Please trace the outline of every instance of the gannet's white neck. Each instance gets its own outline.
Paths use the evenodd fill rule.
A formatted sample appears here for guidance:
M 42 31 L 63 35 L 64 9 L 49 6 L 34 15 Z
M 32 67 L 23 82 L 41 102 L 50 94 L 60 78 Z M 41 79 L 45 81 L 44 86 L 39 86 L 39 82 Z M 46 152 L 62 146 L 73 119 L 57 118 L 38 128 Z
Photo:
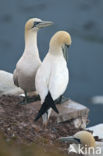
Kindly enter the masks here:
M 25 52 L 34 52 L 32 53 L 38 52 L 37 41 L 37 31 L 25 31 Z
M 60 46 L 50 46 L 49 48 L 49 52 L 54 55 L 60 55 L 58 56 L 62 55 L 63 57 L 62 47 Z

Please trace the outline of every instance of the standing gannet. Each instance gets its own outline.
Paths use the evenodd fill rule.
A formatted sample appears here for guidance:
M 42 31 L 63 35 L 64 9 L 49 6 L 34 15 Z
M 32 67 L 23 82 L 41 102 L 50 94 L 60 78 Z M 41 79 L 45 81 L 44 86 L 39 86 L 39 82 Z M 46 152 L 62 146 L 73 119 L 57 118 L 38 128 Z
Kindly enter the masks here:
M 39 119 L 42 115 L 43 119 L 43 124 L 46 125 L 51 112 L 51 109 L 47 112 L 49 108 L 55 109 L 53 110 L 58 113 L 58 111 L 55 105 L 55 101 L 65 92 L 69 79 L 69 74 L 67 66 L 66 57 L 67 59 L 67 52 L 66 47 L 69 47 L 71 44 L 71 38 L 70 34 L 64 31 L 58 31 L 58 32 L 54 34 L 50 41 L 48 54 L 46 56 L 43 61 L 43 62 L 37 72 L 35 82 L 36 89 L 39 95 L 40 95 L 41 101 L 42 106 L 38 114 L 35 119 L 35 121 Z
M 90 132 L 86 131 L 81 131 L 77 132 L 74 136 L 62 137 L 58 139 L 63 142 L 67 142 L 70 143 L 70 147 L 68 149 L 68 153 L 73 152 L 74 152 L 78 154 L 82 154 L 86 156 L 102 156 L 103 154 L 103 142 L 97 141 L 96 142 L 94 137 Z
M 36 18 L 32 18 L 28 20 L 25 25 L 25 47 L 24 52 L 23 54 L 19 60 L 16 65 L 16 70 L 15 68 L 13 76 L 14 84 L 17 86 L 23 89 L 25 93 L 25 99 L 23 103 L 25 102 L 25 103 L 29 102 L 27 95 L 28 91 L 29 92 L 35 91 L 35 77 L 37 70 L 41 63 L 41 61 L 39 57 L 39 54 L 37 44 L 37 33 L 40 28 L 43 28 L 49 26 L 53 24 L 53 22 L 47 21 L 43 21 L 40 19 Z

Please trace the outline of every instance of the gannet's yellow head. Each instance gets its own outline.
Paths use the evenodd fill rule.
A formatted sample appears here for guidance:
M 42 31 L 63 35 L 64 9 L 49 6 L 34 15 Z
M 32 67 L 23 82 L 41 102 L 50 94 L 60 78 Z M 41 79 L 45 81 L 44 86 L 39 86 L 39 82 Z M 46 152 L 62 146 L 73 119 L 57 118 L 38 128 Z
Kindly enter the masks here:
M 93 136 L 90 132 L 84 131 L 79 131 L 81 132 L 77 132 L 74 136 L 74 138 L 76 138 L 80 140 L 80 142 L 83 146 L 87 145 L 89 147 L 95 147 L 96 145 L 96 144 L 95 140 Z
M 95 140 L 93 136 L 90 132 L 84 131 L 81 131 L 77 132 L 74 136 L 62 137 L 58 139 L 61 141 L 65 141 L 71 143 L 81 144 L 83 146 L 91 147 L 95 147 L 96 145 L 96 144 Z
M 61 47 L 65 45 L 70 46 L 71 44 L 71 37 L 69 33 L 65 31 L 60 31 L 56 32 L 53 36 L 50 41 L 50 47 L 52 46 L 56 46 L 54 47 L 58 46 Z
M 25 31 L 38 30 L 41 28 L 43 28 L 49 26 L 53 24 L 53 22 L 49 21 L 43 21 L 40 19 L 36 18 L 32 18 L 28 20 L 25 25 Z
M 55 52 L 59 52 L 59 49 L 63 49 L 62 50 L 64 57 L 66 60 L 67 62 L 68 57 L 67 59 L 68 54 L 67 51 L 67 47 L 69 47 L 70 46 L 72 41 L 71 42 L 71 37 L 69 33 L 65 31 L 59 31 L 57 32 L 53 35 L 53 36 L 50 41 L 50 46 L 49 44 L 50 48 L 51 49 L 53 49 L 51 51 L 55 53 Z

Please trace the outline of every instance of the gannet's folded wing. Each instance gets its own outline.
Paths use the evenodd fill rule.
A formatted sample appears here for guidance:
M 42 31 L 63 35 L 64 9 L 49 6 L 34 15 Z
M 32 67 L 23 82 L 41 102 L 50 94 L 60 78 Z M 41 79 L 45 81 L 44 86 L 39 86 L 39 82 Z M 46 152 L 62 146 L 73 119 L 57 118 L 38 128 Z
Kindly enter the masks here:
M 13 77 L 14 83 L 17 87 L 19 87 L 18 80 L 18 78 L 17 73 L 16 68 L 13 73 Z
M 38 70 L 36 75 L 35 82 L 36 90 L 40 96 L 41 100 L 41 104 L 44 102 L 46 97 L 48 93 L 48 86 L 50 74 L 50 64 L 48 60 L 45 64 L 45 62 L 42 64 L 41 65 Z
M 63 96 L 63 94 L 65 91 L 66 90 L 69 79 L 69 73 L 67 68 L 65 62 L 59 62 L 63 65 L 59 65 L 59 64 L 58 62 L 58 66 L 53 65 L 55 66 L 51 68 L 53 68 L 50 79 L 49 86 L 49 90 L 53 99 L 54 100 L 58 99 L 62 94 Z M 61 69 L 60 67 L 61 66 Z

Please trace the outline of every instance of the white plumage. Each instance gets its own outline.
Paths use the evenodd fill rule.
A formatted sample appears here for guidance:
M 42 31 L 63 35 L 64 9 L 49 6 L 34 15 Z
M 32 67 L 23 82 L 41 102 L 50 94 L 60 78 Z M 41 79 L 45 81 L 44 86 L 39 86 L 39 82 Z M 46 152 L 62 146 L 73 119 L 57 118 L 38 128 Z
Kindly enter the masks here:
M 17 87 L 19 87 L 23 89 L 25 93 L 26 100 L 27 102 L 27 92 L 30 92 L 35 91 L 35 79 L 36 73 L 41 63 L 41 61 L 39 57 L 39 53 L 37 43 L 37 34 L 39 29 L 45 27 L 46 27 L 53 24 L 52 22 L 48 21 L 43 21 L 39 19 L 35 18 L 32 18 L 27 21 L 25 25 L 25 47 L 24 52 L 20 59 L 19 60 L 16 65 L 16 67 L 14 71 L 13 77 L 14 83 Z
M 65 46 L 65 45 L 69 46 L 71 43 L 71 38 L 69 34 L 67 32 L 63 31 L 59 31 L 51 38 L 50 43 L 48 54 L 47 54 L 37 72 L 35 82 L 36 89 L 40 96 L 41 100 L 41 104 L 43 104 L 35 120 L 39 119 L 42 114 L 48 110 L 48 108 L 47 109 L 43 107 L 45 104 L 45 107 L 51 107 L 57 112 L 57 110 L 56 109 L 52 107 L 54 105 L 55 107 L 55 100 L 57 100 L 65 91 L 67 87 L 69 80 L 69 72 L 67 67 L 67 63 L 63 53 L 63 49 Z M 47 123 L 47 119 L 43 115 L 43 122 L 46 126 Z M 49 110 L 48 115 L 45 114 L 45 116 L 46 116 L 49 118 L 51 110 Z M 48 100 L 48 104 L 47 102 Z M 52 102 L 52 106 L 51 105 Z M 43 110 L 44 108 L 44 112 Z
M 62 51 L 59 56 L 57 56 L 53 55 L 49 52 L 44 60 L 42 64 L 38 70 L 35 81 L 36 83 L 36 89 L 39 94 L 41 98 L 41 102 L 42 104 L 45 100 L 46 95 L 47 97 L 48 91 L 49 91 L 54 101 L 62 95 L 66 89 L 69 79 L 69 73 L 67 68 L 67 64 L 63 56 Z

